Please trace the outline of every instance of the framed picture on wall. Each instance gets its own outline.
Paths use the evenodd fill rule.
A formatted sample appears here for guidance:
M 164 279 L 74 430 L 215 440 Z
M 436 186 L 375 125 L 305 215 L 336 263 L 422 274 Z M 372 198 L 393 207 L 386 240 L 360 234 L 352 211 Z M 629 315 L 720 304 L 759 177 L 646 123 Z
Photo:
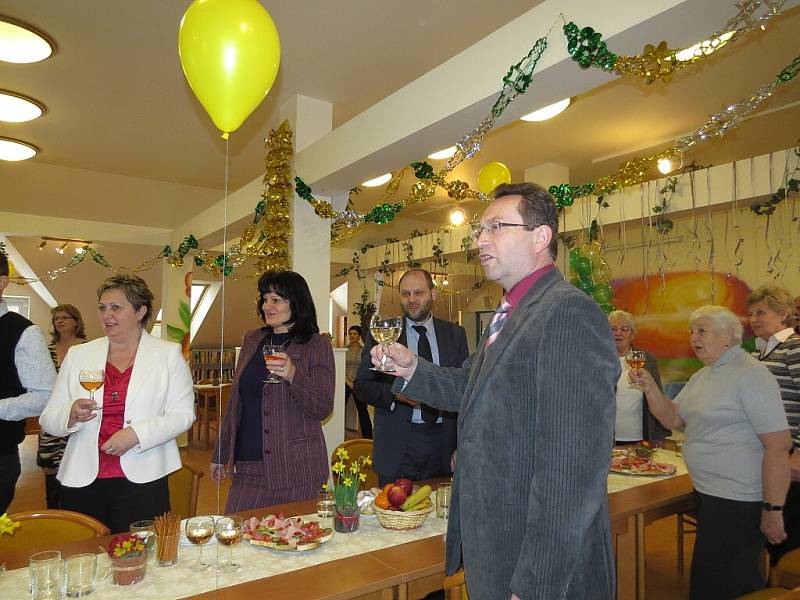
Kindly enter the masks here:
M 477 311 L 475 314 L 476 321 L 475 336 L 476 334 L 475 342 L 476 348 L 486 327 L 488 327 L 495 312 L 494 310 L 490 310 L 486 311 Z
M 3 296 L 3 299 L 6 303 L 10 311 L 15 312 L 29 319 L 30 317 L 30 297 L 24 296 Z

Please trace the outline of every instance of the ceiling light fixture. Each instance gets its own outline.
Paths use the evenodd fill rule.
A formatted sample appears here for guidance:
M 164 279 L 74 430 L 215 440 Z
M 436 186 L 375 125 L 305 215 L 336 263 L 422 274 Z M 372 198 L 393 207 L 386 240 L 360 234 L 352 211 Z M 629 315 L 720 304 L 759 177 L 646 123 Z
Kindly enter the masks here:
M 544 107 L 538 110 L 523 116 L 519 118 L 524 121 L 533 122 L 544 121 L 553 118 L 565 110 L 571 104 L 571 98 L 568 97 L 560 101 Z
M 88 250 L 88 245 L 83 245 L 85 246 L 80 246 L 75 248 L 74 253 L 79 255 L 84 253 Z
M 41 61 L 49 57 L 54 53 L 55 43 L 47 35 L 27 24 L 5 16 L 0 16 L 0 61 L 15 63 L 32 63 Z
M 42 241 L 38 248 L 41 251 L 43 251 L 46 246 L 47 242 L 46 241 Z
M 5 90 L 0 90 L 0 121 L 11 122 L 25 122 L 33 120 L 41 116 L 44 112 L 44 106 L 34 99 L 12 92 Z
M 65 242 L 59 247 L 54 249 L 56 252 L 63 255 L 65 250 L 69 243 Z
M 29 159 L 39 153 L 39 149 L 31 144 L 18 140 L 12 138 L 0 137 L 0 160 L 11 161 L 20 161 Z
M 461 206 L 455 206 L 450 209 L 448 217 L 451 224 L 455 226 L 460 226 L 465 222 L 466 218 L 466 212 Z
M 389 181 L 392 177 L 392 173 L 387 173 L 380 176 L 366 181 L 361 184 L 365 187 L 376 187 L 384 184 Z
M 683 158 L 682 153 L 677 155 L 673 155 L 657 160 L 657 168 L 660 173 L 666 175 L 682 167 L 683 165 Z
M 446 159 L 450 158 L 455 155 L 456 151 L 456 146 L 451 146 L 447 148 L 430 154 L 427 158 L 434 160 L 439 160 Z
M 675 54 L 676 60 L 683 62 L 691 60 L 696 56 L 708 56 L 728 41 L 736 33 L 733 31 L 727 32 L 712 40 L 706 40 L 697 43 L 690 47 L 686 48 Z

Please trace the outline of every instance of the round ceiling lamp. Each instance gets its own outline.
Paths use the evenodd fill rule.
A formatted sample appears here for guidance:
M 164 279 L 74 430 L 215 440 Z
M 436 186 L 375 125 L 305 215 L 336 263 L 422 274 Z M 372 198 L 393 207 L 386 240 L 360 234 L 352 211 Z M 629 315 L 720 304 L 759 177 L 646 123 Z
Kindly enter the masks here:
M 17 123 L 31 121 L 41 116 L 44 112 L 44 106 L 34 99 L 12 92 L 4 90 L 0 90 L 0 121 Z
M 466 219 L 466 212 L 463 208 L 459 206 L 454 206 L 449 212 L 448 218 L 451 224 L 455 226 L 459 226 L 463 224 Z
M 365 187 L 376 187 L 388 182 L 392 177 L 392 173 L 387 173 L 380 176 L 366 181 L 361 184 Z
M 446 159 L 450 158 L 455 155 L 456 151 L 456 146 L 451 146 L 447 148 L 430 154 L 427 158 L 434 160 L 439 160 Z
M 678 169 L 682 168 L 683 164 L 683 158 L 682 154 L 678 154 L 659 159 L 657 162 L 657 168 L 660 173 L 666 175 Z
M 24 23 L 8 17 L 0 15 L 0 61 L 15 63 L 32 63 L 41 61 L 51 56 L 54 52 L 55 44 L 47 35 Z
M 571 98 L 568 97 L 560 101 L 544 107 L 536 111 L 520 117 L 521 120 L 531 122 L 544 121 L 553 118 L 565 110 L 571 104 Z
M 39 149 L 32 145 L 22 141 L 4 137 L 0 137 L 0 160 L 10 161 L 15 162 L 29 159 L 39 153 Z

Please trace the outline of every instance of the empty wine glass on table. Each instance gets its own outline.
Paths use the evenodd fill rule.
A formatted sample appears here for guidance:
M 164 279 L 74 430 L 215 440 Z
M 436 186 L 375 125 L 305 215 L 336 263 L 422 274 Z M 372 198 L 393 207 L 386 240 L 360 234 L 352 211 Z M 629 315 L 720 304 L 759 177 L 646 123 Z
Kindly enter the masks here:
M 646 361 L 646 355 L 644 351 L 636 350 L 631 350 L 625 355 L 625 359 L 630 371 L 637 371 L 644 368 Z M 631 378 L 630 388 L 641 390 L 641 383 Z
M 79 374 L 79 380 L 80 384 L 85 390 L 89 391 L 90 396 L 90 400 L 94 402 L 94 392 L 102 387 L 104 382 L 104 369 L 94 370 L 86 370 L 81 370 Z M 100 409 L 99 405 L 96 409 Z
M 190 566 L 189 569 L 196 572 L 203 571 L 210 567 L 210 563 L 203 561 L 203 546 L 210 541 L 214 534 L 215 528 L 214 518 L 207 516 L 201 516 L 188 519 L 185 526 L 185 533 L 187 538 L 193 545 L 197 545 L 199 550 L 197 561 Z
M 234 572 L 240 568 L 241 564 L 233 561 L 232 556 L 233 547 L 241 541 L 243 533 L 242 527 L 243 523 L 242 517 L 236 516 L 230 516 L 217 519 L 216 524 L 216 536 L 219 543 L 228 548 L 228 556 L 226 561 L 219 564 L 217 570 L 224 573 Z
M 281 358 L 275 356 L 276 353 L 282 352 L 284 348 L 281 345 L 265 344 L 262 349 L 263 357 L 267 368 L 269 372 L 269 377 L 263 383 L 281 383 L 282 381 L 280 378 L 276 377 L 271 368 L 276 366 L 277 363 L 281 361 Z
M 388 346 L 395 342 L 400 336 L 402 329 L 402 317 L 384 316 L 375 314 L 370 321 L 370 332 L 375 341 L 380 344 L 385 352 Z M 396 371 L 386 364 L 387 358 L 385 353 L 378 367 L 372 367 L 371 370 L 387 373 L 393 373 Z

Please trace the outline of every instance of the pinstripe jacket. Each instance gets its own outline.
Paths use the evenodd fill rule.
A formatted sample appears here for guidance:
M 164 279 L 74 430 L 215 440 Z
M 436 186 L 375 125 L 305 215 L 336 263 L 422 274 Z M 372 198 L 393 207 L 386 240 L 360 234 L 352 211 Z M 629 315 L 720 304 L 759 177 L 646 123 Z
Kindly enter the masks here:
M 607 600 L 614 596 L 614 568 L 607 497 L 607 474 L 612 446 L 615 415 L 615 386 L 621 370 L 605 316 L 592 299 L 563 280 L 561 273 L 554 268 L 530 289 L 512 313 L 496 341 L 486 350 L 483 340 L 461 369 L 440 368 L 422 360 L 402 393 L 445 410 L 458 411 L 458 458 L 447 538 L 447 573 L 464 565 L 470 597 L 474 600 L 495 600 L 515 593 L 524 600 L 570 599 Z
M 265 485 L 275 489 L 320 485 L 327 480 L 329 472 L 329 460 L 321 423 L 333 410 L 335 375 L 333 351 L 330 342 L 319 334 L 315 334 L 304 344 L 293 342 L 286 350 L 296 368 L 293 382 L 277 385 L 264 385 L 262 393 L 264 462 L 267 474 Z M 262 344 L 265 333 L 264 328 L 249 331 L 245 336 L 234 376 L 230 399 L 217 444 L 211 458 L 214 463 L 232 465 L 239 423 L 239 377 Z

